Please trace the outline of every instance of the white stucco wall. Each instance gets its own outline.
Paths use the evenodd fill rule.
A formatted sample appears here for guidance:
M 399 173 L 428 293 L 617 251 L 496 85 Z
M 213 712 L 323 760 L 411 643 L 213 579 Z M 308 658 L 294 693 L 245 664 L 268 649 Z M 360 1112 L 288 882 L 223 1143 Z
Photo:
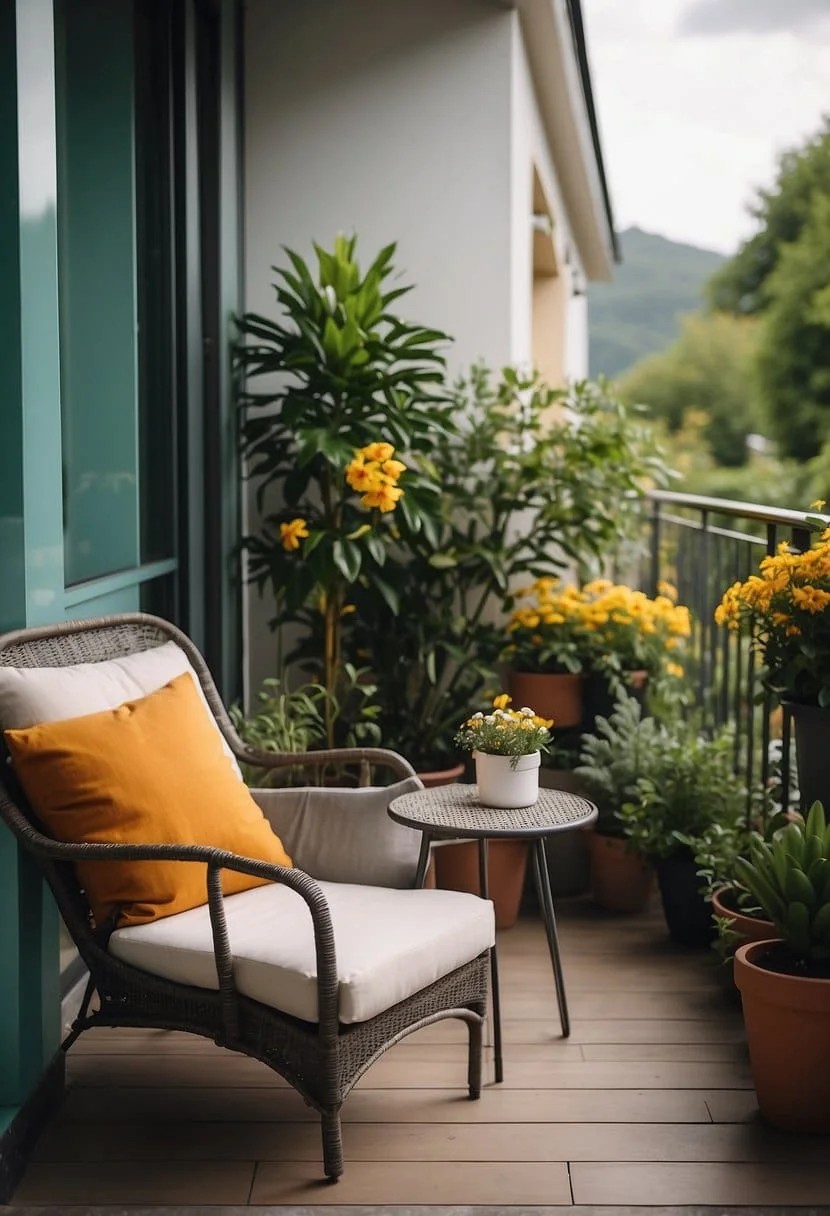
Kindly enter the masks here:
M 474 0 L 423 0 L 392 4 L 385 0 L 250 0 L 246 8 L 245 69 L 245 221 L 246 307 L 268 310 L 272 301 L 270 266 L 281 259 L 281 244 L 309 253 L 312 239 L 329 246 L 337 231 L 357 232 L 364 260 L 389 241 L 398 241 L 397 263 L 417 289 L 400 305 L 410 316 L 448 331 L 456 340 L 450 357 L 455 368 L 482 357 L 497 364 L 509 358 L 509 177 L 511 12 Z

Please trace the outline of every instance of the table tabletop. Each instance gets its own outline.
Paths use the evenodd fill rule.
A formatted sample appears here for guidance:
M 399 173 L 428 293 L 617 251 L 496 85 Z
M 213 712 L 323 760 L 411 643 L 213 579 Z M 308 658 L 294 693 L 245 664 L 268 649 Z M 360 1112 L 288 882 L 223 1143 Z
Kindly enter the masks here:
M 480 803 L 477 785 L 451 784 L 405 794 L 393 800 L 388 809 L 390 817 L 401 824 L 436 835 L 444 835 L 462 838 L 489 838 L 503 836 L 534 838 L 592 823 L 597 818 L 597 808 L 585 798 L 562 790 L 540 789 L 537 801 L 529 807 L 513 809 L 490 808 Z

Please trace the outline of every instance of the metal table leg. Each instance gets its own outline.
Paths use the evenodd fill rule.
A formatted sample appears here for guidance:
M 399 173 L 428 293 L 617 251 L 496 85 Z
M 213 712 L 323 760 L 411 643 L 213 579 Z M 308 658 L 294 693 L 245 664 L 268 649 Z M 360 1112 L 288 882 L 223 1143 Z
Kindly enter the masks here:
M 555 986 L 563 1037 L 568 1037 L 570 1033 L 570 1026 L 554 909 L 544 844 L 544 839 L 540 837 L 533 842 L 533 861 L 537 894 L 542 912 L 553 970 Z
M 491 979 L 491 997 L 494 1051 L 495 1081 L 500 1084 L 503 1080 L 502 1036 L 501 1028 L 500 997 L 497 952 L 495 942 L 490 951 Z M 479 863 L 479 881 L 480 893 L 483 898 L 489 898 L 487 839 L 479 839 L 478 857 Z

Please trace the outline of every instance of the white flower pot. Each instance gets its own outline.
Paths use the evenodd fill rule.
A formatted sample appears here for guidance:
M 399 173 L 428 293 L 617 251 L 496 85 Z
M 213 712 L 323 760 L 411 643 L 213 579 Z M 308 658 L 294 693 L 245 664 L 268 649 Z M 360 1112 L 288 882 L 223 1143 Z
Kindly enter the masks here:
M 473 754 L 476 767 L 476 777 L 479 790 L 479 798 L 482 805 L 501 809 L 530 807 L 537 801 L 539 788 L 540 752 L 536 752 L 516 757 L 486 754 L 475 750 Z

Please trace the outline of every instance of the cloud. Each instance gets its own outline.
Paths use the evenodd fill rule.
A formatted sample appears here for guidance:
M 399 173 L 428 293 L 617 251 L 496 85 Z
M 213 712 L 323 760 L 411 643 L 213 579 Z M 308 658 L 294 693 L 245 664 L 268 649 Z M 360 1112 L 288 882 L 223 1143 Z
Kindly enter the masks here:
M 830 5 L 826 0 L 717 0 L 693 0 L 681 18 L 678 29 L 681 34 L 711 36 L 745 33 L 763 34 L 784 32 L 801 33 L 824 27 L 830 28 Z

